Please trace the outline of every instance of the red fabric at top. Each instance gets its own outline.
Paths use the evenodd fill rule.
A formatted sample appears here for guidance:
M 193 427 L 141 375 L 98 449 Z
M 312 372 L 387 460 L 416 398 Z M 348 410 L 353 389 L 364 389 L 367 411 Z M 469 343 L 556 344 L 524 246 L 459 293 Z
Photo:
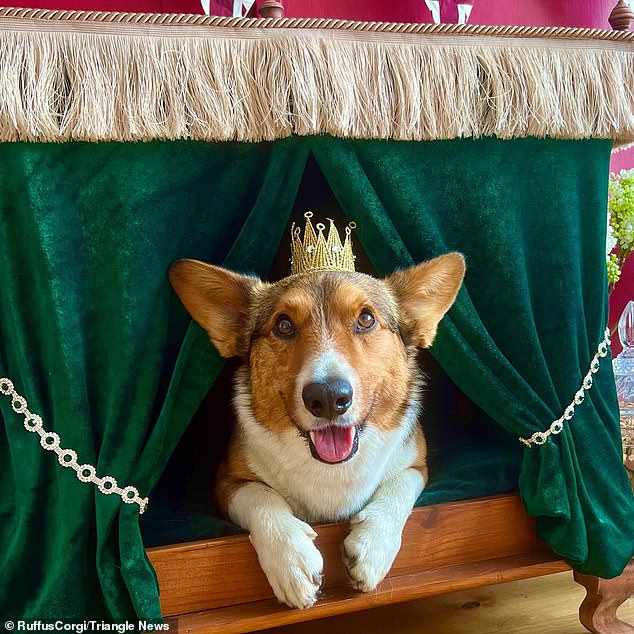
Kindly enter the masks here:
M 544 26 L 570 26 L 608 28 L 607 17 L 617 0 L 526 0 L 522 2 L 500 2 L 500 0 L 474 0 L 470 22 L 476 24 Z M 382 0 L 297 0 L 282 0 L 285 5 L 285 16 L 290 17 L 330 17 L 355 20 L 413 22 L 428 22 L 432 21 L 424 0 L 401 0 L 397 2 Z
M 520 2 L 501 2 L 497 0 L 475 0 L 470 22 L 476 24 L 504 24 L 544 26 L 572 26 L 608 28 L 607 17 L 616 0 L 536 0 Z M 326 17 L 356 20 L 418 22 L 430 22 L 431 16 L 423 0 L 401 0 L 394 2 L 383 0 L 283 0 L 286 17 Z M 189 13 L 202 13 L 200 0 L 14 0 L 10 4 L 14 6 L 49 8 L 143 12 Z M 225 0 L 211 0 L 211 6 L 217 5 L 217 14 L 226 15 L 229 2 Z

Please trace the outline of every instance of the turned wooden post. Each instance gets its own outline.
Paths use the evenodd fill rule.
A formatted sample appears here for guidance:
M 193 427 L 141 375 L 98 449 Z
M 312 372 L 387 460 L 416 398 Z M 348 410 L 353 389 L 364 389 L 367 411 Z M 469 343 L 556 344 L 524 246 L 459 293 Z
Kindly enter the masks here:
M 634 13 L 628 4 L 625 0 L 620 0 L 613 9 L 608 19 L 610 24 L 614 30 L 621 30 L 626 31 L 630 29 L 630 27 L 634 21 Z
M 259 8 L 258 11 L 262 18 L 281 18 L 283 13 L 284 7 L 281 3 L 275 0 L 265 0 Z
M 618 619 L 616 615 L 617 610 L 625 600 L 634 594 L 634 561 L 631 561 L 620 576 L 612 579 L 606 579 L 582 574 L 575 571 L 574 576 L 575 581 L 585 587 L 587 594 L 579 609 L 579 617 L 583 626 L 594 634 L 634 634 L 634 627 Z

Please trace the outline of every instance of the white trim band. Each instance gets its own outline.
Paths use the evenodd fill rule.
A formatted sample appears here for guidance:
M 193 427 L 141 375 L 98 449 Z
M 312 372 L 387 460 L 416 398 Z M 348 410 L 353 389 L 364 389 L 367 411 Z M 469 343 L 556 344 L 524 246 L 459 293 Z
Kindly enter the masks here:
M 575 394 L 573 400 L 564 411 L 563 415 L 558 419 L 552 422 L 550 426 L 546 431 L 533 433 L 529 439 L 519 437 L 519 439 L 525 446 L 530 447 L 534 444 L 539 445 L 544 445 L 551 434 L 557 435 L 563 431 L 565 422 L 569 421 L 573 418 L 575 411 L 575 406 L 581 404 L 585 398 L 585 392 L 589 391 L 593 384 L 593 375 L 599 370 L 600 364 L 600 358 L 606 357 L 610 343 L 610 329 L 606 328 L 603 341 L 599 345 L 597 351 L 590 364 L 590 367 L 582 382 L 582 386 Z
M 71 449 L 65 449 L 60 446 L 61 440 L 57 433 L 47 431 L 43 426 L 43 422 L 40 416 L 29 411 L 26 399 L 15 391 L 13 382 L 4 376 L 0 381 L 0 394 L 11 397 L 11 406 L 14 412 L 24 416 L 23 424 L 26 430 L 39 435 L 42 448 L 48 451 L 54 451 L 57 455 L 58 462 L 61 466 L 73 469 L 80 481 L 86 483 L 90 482 L 95 484 L 101 493 L 108 495 L 115 494 L 119 495 L 125 504 L 139 504 L 140 514 L 144 513 L 148 503 L 148 498 L 141 498 L 138 490 L 134 486 L 119 487 L 115 478 L 111 476 L 97 477 L 95 466 L 88 464 L 79 464 L 77 453 Z

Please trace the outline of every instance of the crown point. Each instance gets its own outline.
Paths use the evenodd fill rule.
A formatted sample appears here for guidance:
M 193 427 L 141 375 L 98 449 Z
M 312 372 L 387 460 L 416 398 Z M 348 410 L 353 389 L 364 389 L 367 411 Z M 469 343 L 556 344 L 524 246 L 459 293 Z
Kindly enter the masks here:
M 355 270 L 350 233 L 350 224 L 346 229 L 346 241 L 343 245 L 333 219 L 327 218 L 330 227 L 326 238 L 325 231 L 326 225 L 322 223 L 312 224 L 311 220 L 313 213 L 309 211 L 304 214 L 306 221 L 303 238 L 301 234 L 301 229 L 293 224 L 291 232 L 291 275 L 313 271 L 346 271 L 351 272 Z

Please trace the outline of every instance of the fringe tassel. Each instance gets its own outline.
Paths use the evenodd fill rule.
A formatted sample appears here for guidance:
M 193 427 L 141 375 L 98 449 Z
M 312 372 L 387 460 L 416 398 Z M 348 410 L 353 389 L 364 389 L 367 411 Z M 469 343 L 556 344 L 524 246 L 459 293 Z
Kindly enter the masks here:
M 173 37 L 38 31 L 4 31 L 0 40 L 0 141 L 137 141 L 186 138 L 209 141 L 263 141 L 289 136 L 327 133 L 343 137 L 423 140 L 489 136 L 501 137 L 542 136 L 561 138 L 612 138 L 621 144 L 634 142 L 634 55 L 629 44 L 616 51 L 614 47 L 531 47 L 530 43 L 488 46 L 478 37 L 478 44 L 448 45 L 438 38 L 438 45 L 417 44 L 414 38 L 364 41 L 277 30 L 258 37 Z

